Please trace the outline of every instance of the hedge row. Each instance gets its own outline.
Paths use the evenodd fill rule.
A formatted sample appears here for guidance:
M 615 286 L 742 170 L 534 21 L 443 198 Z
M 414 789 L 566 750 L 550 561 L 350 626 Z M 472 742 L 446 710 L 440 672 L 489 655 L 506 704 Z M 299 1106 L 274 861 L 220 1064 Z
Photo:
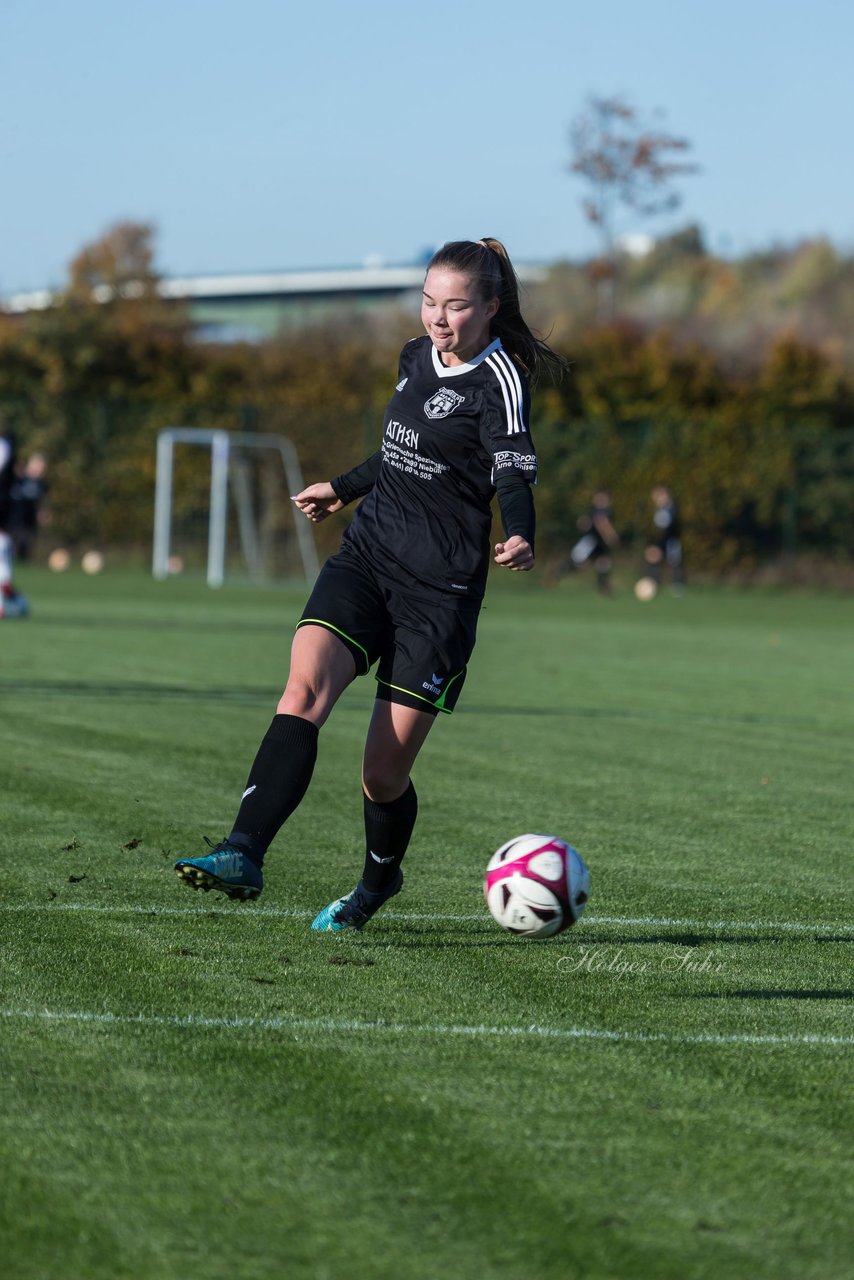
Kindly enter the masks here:
M 675 335 L 617 326 L 593 331 L 569 354 L 574 370 L 561 384 L 538 389 L 532 427 L 542 464 L 538 497 L 540 554 L 559 556 L 575 536 L 576 521 L 596 488 L 610 488 L 619 529 L 628 544 L 643 539 L 650 515 L 649 489 L 662 481 L 674 490 L 684 515 L 686 551 L 693 565 L 711 571 L 746 568 L 787 551 L 806 550 L 830 557 L 854 558 L 854 383 L 830 355 L 794 339 L 778 340 L 751 374 L 726 371 L 707 350 L 683 345 Z M 24 455 L 39 449 L 50 459 L 52 541 L 143 548 L 150 546 L 156 435 L 167 424 L 281 432 L 295 441 L 306 478 L 326 477 L 361 459 L 378 444 L 382 409 L 395 381 L 397 351 L 412 322 L 389 323 L 360 338 L 329 328 L 261 346 L 210 347 L 197 344 L 180 312 L 151 296 L 95 305 L 73 299 L 25 322 L 0 316 L 0 408 Z M 201 456 L 181 459 L 177 515 L 189 517 L 206 505 L 208 474 Z M 279 513 L 283 530 L 291 517 Z

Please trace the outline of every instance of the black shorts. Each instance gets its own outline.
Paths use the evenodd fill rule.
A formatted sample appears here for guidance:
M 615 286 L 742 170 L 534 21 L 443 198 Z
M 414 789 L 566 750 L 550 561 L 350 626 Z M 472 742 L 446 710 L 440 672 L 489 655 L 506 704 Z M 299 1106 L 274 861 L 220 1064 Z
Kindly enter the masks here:
M 337 635 L 355 659 L 357 674 L 365 675 L 376 661 L 377 698 L 434 714 L 453 712 L 465 680 L 468 661 L 475 643 L 479 605 L 464 607 L 414 595 L 380 582 L 360 558 L 344 550 L 332 556 L 323 566 L 297 626 L 320 625 Z

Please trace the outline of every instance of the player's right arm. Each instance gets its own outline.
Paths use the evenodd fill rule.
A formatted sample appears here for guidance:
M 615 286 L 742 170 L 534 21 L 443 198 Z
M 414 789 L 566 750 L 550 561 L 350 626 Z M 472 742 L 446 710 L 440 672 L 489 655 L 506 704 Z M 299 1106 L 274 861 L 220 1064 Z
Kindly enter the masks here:
M 307 487 L 291 498 L 297 508 L 313 522 L 318 523 L 342 508 L 344 504 L 338 497 L 330 482 L 318 482 Z
M 369 492 L 378 476 L 382 460 L 382 451 L 378 450 L 375 454 L 356 467 L 331 481 L 317 483 L 309 486 L 296 495 L 292 495 L 292 501 L 311 521 L 317 523 L 340 510 L 346 505 Z
M 593 516 L 592 523 L 607 546 L 614 547 L 618 545 L 620 541 L 619 536 L 614 526 L 609 518 L 605 513 L 600 511 Z
M 379 449 L 366 460 L 349 471 L 333 479 L 331 483 L 333 490 L 344 506 L 358 498 L 363 497 L 371 490 L 379 475 L 382 462 L 382 449 Z

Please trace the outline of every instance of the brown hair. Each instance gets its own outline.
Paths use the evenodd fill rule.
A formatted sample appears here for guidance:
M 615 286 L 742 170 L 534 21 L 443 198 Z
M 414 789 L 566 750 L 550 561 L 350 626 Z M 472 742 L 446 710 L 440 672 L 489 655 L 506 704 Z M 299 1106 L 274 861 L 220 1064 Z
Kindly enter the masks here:
M 569 367 L 569 362 L 549 347 L 547 343 L 532 332 L 521 313 L 518 277 L 503 243 L 494 238 L 486 237 L 478 241 L 450 241 L 435 252 L 426 270 L 439 267 L 465 274 L 485 302 L 496 296 L 499 301 L 499 308 L 491 323 L 492 333 L 501 339 L 502 345 L 534 382 L 546 371 L 556 381 Z

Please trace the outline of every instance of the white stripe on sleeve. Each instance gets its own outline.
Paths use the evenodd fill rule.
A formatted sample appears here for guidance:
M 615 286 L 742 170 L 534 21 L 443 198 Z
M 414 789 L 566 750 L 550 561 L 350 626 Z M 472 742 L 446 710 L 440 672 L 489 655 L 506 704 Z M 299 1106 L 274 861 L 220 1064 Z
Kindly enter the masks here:
M 495 373 L 502 391 L 507 419 L 507 435 L 526 431 L 526 426 L 522 415 L 523 395 L 521 383 L 518 372 L 513 363 L 502 350 L 488 356 L 486 362 Z

